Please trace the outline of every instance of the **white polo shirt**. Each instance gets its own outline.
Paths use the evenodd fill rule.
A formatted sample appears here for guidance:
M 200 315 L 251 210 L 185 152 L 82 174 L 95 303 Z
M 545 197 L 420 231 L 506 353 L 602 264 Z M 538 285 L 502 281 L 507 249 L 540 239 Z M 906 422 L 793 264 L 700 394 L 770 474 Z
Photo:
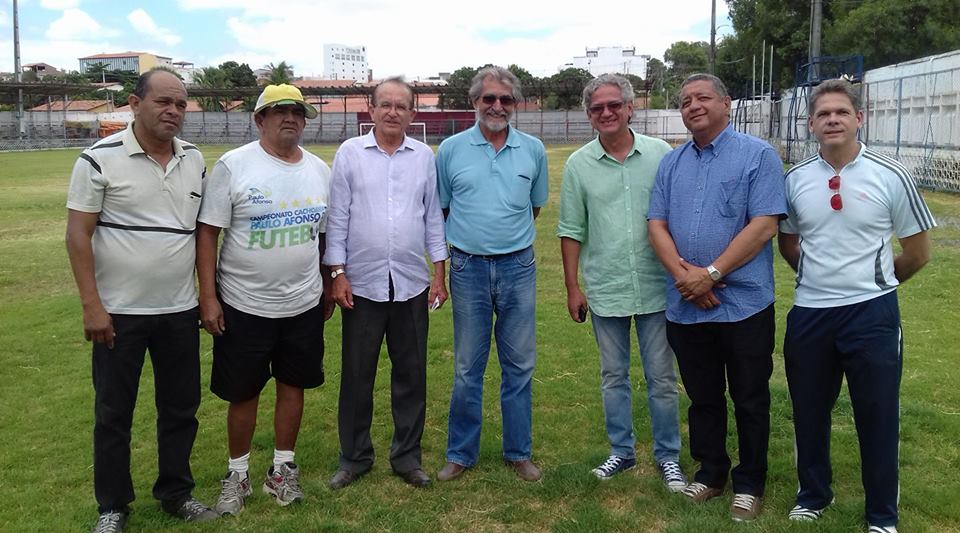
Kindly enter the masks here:
M 842 210 L 833 210 L 829 199 L 835 192 L 828 187 L 828 180 L 836 174 L 832 166 L 817 155 L 800 162 L 788 171 L 785 178 L 789 217 L 780 222 L 780 232 L 800 235 L 801 256 L 798 267 L 795 305 L 814 308 L 835 307 L 862 302 L 893 291 L 899 283 L 894 274 L 893 252 L 891 237 L 904 238 L 935 227 L 936 223 L 917 188 L 909 171 L 895 160 L 867 149 L 862 143 L 858 156 L 839 171 Z
M 325 232 L 326 214 L 330 189 L 330 169 L 320 158 L 304 150 L 298 163 L 287 163 L 265 152 L 257 140 L 223 154 L 206 180 L 199 222 L 226 229 L 219 255 L 217 279 L 219 294 L 225 303 L 246 313 L 268 318 L 280 318 L 298 315 L 318 305 L 322 294 L 322 282 L 319 271 L 320 259 L 319 234 Z
M 104 307 L 109 313 L 143 315 L 180 312 L 198 306 L 194 279 L 195 257 L 195 225 L 200 204 L 205 167 L 203 158 L 197 147 L 173 138 L 174 155 L 165 170 L 145 153 L 137 141 L 131 124 L 127 129 L 107 137 L 82 152 L 73 169 L 66 205 L 68 209 L 100 215 L 92 240 L 97 288 Z

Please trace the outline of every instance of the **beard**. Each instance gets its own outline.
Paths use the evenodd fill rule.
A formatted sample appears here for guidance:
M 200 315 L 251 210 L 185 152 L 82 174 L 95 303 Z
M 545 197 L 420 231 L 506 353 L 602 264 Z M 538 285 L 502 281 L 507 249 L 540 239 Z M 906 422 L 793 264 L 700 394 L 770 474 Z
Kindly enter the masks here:
M 499 116 L 492 116 L 486 113 L 482 113 L 478 110 L 476 113 L 478 119 L 486 129 L 494 133 L 498 133 L 506 129 L 509 125 L 509 121 L 511 117 L 511 113 L 504 113 Z

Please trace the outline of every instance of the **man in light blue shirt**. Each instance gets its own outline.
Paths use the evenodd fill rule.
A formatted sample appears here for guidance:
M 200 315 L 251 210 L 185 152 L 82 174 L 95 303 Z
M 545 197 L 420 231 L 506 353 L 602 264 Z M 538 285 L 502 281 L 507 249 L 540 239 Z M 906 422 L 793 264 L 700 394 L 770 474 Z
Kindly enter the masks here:
M 601 386 L 607 435 L 612 449 L 609 458 L 591 472 L 603 480 L 636 466 L 630 376 L 630 326 L 634 321 L 643 364 L 653 436 L 653 452 L 666 487 L 676 492 L 688 485 L 679 464 L 680 440 L 678 416 L 678 395 L 673 355 L 666 338 L 664 271 L 647 238 L 646 213 L 659 162 L 670 149 L 667 142 L 638 134 L 628 127 L 633 111 L 634 91 L 628 80 L 617 74 L 604 74 L 591 81 L 583 91 L 583 105 L 598 137 L 571 155 L 566 164 L 561 192 L 560 217 L 557 232 L 561 242 L 568 310 L 573 321 L 585 322 L 588 301 L 579 284 L 578 267 L 582 266 L 592 324 L 600 352 Z
M 491 330 L 495 335 L 502 375 L 501 408 L 503 419 L 503 458 L 523 480 L 539 480 L 542 472 L 531 462 L 532 377 L 535 364 L 535 323 L 536 269 L 532 245 L 535 236 L 534 221 L 548 194 L 546 153 L 541 141 L 510 127 L 509 120 L 522 95 L 518 78 L 502 67 L 486 67 L 474 77 L 469 93 L 477 114 L 477 125 L 442 142 L 437 154 L 437 175 L 441 206 L 446 216 L 446 235 L 450 244 L 451 266 L 450 280 L 453 303 L 455 372 L 449 417 L 447 463 L 436 476 L 443 482 L 456 478 L 478 461 L 482 413 L 483 378 L 490 349 Z M 491 315 L 498 315 L 495 325 Z
M 373 411 L 373 390 L 381 345 L 385 335 L 391 363 L 391 400 L 395 429 L 390 455 L 391 468 L 409 484 L 419 488 L 430 484 L 430 478 L 421 468 L 421 439 L 425 422 L 427 307 L 438 308 L 447 298 L 444 262 L 448 256 L 444 240 L 443 221 L 437 192 L 434 155 L 430 148 L 404 134 L 415 114 L 413 91 L 401 78 L 389 78 L 375 88 L 369 110 L 375 125 L 371 133 L 345 141 L 336 154 L 333 165 L 325 260 L 333 277 L 331 294 L 342 310 L 342 369 L 338 421 L 341 450 L 340 467 L 328 484 L 335 489 L 344 488 L 371 469 L 375 457 L 370 435 Z M 426 253 L 435 267 L 430 281 L 424 257 Z
M 771 239 L 776 232 L 778 219 L 786 213 L 781 160 L 770 145 L 758 139 L 736 132 L 729 123 L 730 99 L 722 82 L 713 75 L 697 74 L 688 77 L 681 86 L 681 116 L 693 139 L 670 152 L 660 164 L 648 214 L 650 239 L 670 278 L 667 283 L 667 337 L 678 359 L 681 376 L 691 401 L 689 420 L 691 456 L 702 464 L 693 481 L 683 492 L 698 504 L 720 495 L 731 476 L 734 493 L 730 516 L 737 521 L 753 520 L 759 513 L 765 486 L 769 432 L 769 389 L 774 341 L 774 293 Z M 735 407 L 740 463 L 730 472 L 731 461 L 726 451 L 727 413 L 725 390 L 727 383 Z

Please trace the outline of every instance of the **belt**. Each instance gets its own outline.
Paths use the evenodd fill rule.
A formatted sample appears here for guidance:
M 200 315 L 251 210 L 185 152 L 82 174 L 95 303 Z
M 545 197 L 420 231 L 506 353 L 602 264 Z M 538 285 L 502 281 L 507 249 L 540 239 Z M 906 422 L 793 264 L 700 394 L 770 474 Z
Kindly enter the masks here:
M 481 254 L 475 254 L 464 251 L 460 249 L 455 246 L 451 245 L 450 247 L 451 251 L 470 256 L 490 260 L 495 260 L 511 256 L 525 250 L 530 247 L 526 247 L 522 249 L 511 252 L 500 254 L 485 255 Z

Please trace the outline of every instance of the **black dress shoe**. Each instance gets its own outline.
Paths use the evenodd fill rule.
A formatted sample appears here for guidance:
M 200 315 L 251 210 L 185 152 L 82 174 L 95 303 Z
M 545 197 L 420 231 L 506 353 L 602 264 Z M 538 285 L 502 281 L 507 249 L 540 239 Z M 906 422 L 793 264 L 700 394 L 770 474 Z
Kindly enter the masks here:
M 408 484 L 415 487 L 425 487 L 430 485 L 432 481 L 430 477 L 420 468 L 418 468 L 402 473 L 397 474 Z
M 340 468 L 330 480 L 329 483 L 330 488 L 336 490 L 341 489 L 349 485 L 361 477 L 365 472 L 358 473 Z

